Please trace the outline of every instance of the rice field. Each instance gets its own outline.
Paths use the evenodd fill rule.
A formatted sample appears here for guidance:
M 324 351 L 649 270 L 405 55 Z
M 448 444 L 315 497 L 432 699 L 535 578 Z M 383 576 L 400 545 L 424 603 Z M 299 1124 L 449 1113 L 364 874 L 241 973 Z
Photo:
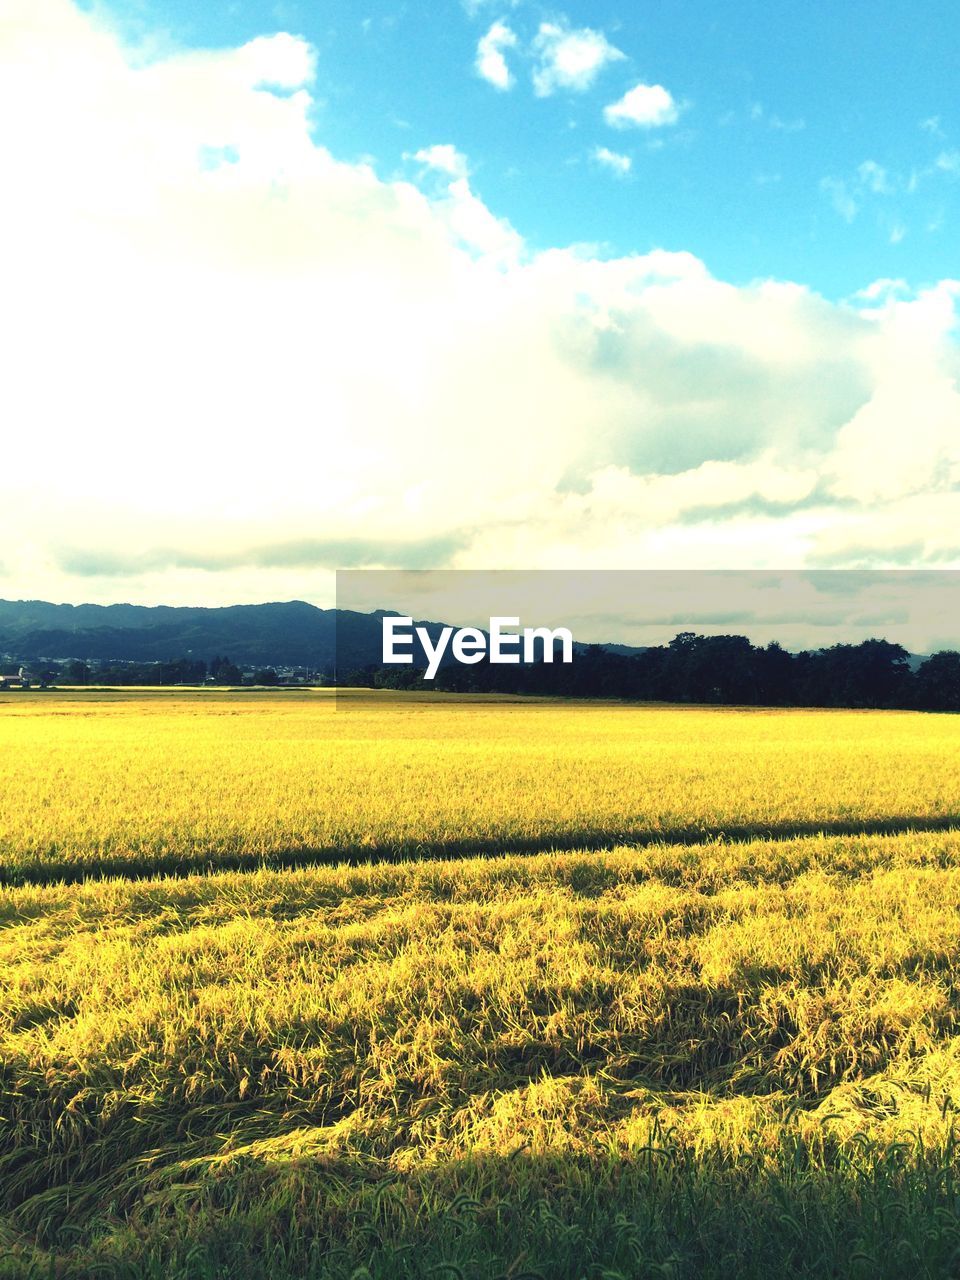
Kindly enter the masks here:
M 904 713 L 707 709 L 355 694 L 95 693 L 0 697 L 0 1276 L 292 1277 L 616 1280 L 652 1276 L 953 1276 L 960 1268 L 960 1184 L 955 1121 L 960 1086 L 960 718 Z
M 0 874 L 7 883 L 108 873 L 125 875 L 367 858 L 609 847 L 613 842 L 737 837 L 949 826 L 960 809 L 960 718 L 917 713 L 675 708 L 497 698 L 289 691 L 282 694 L 199 692 L 132 695 L 88 691 L 74 694 L 0 694 Z

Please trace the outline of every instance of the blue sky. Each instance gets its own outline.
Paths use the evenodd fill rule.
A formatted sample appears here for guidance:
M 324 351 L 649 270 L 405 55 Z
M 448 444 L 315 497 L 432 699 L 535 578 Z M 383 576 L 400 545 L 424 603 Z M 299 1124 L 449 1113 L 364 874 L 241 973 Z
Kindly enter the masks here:
M 368 156 L 382 176 L 417 173 L 407 156 L 437 142 L 453 144 L 469 160 L 476 192 L 536 248 L 590 242 L 611 255 L 665 248 L 692 251 L 721 277 L 739 283 L 766 276 L 801 281 L 831 298 L 843 297 L 883 276 L 919 285 L 941 279 L 960 245 L 960 24 L 953 0 L 852 0 L 798 4 L 780 0 L 672 0 L 668 3 L 496 3 L 288 0 L 272 3 L 115 0 L 106 8 L 131 26 L 184 47 L 227 47 L 279 29 L 302 35 L 318 50 L 318 100 L 314 118 L 317 139 L 346 161 Z M 536 96 L 531 80 L 538 62 L 531 49 L 542 24 L 601 33 L 621 57 L 612 57 L 585 88 L 560 85 L 547 96 Z M 677 122 L 661 127 L 612 128 L 602 110 L 637 83 L 664 85 L 678 105 Z M 496 21 L 508 27 L 517 42 L 503 51 L 514 84 L 499 92 L 475 72 L 477 44 Z M 631 169 L 623 178 L 595 159 L 598 147 L 629 158 Z
M 219 0 L 4 0 L 0 8 L 0 117 L 17 125 L 0 132 L 0 338 L 5 356 L 0 416 L 26 465 L 0 469 L 0 597 L 210 604 L 299 598 L 331 604 L 335 569 L 960 569 L 960 112 L 960 30 L 953 3 L 754 3 L 570 4 L 548 9 L 531 0 L 224 3 Z

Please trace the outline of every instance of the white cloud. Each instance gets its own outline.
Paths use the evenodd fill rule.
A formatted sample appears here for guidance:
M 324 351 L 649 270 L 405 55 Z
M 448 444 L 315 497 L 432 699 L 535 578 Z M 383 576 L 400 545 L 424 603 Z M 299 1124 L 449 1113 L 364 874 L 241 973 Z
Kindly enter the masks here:
M 451 144 L 434 144 L 405 157 L 416 161 L 439 177 L 442 189 L 433 199 L 431 207 L 434 217 L 445 226 L 452 239 L 461 247 L 484 257 L 488 262 L 502 265 L 519 260 L 522 252 L 522 239 L 507 221 L 496 217 L 471 189 L 469 181 L 469 164 L 466 156 Z
M 571 29 L 565 23 L 543 22 L 533 43 L 533 52 L 537 61 L 533 74 L 534 89 L 538 96 L 548 96 L 561 89 L 582 92 L 590 88 L 603 68 L 611 63 L 622 60 L 625 55 L 610 43 L 602 33 L 589 28 Z
M 762 103 L 756 102 L 751 105 L 750 112 L 750 119 L 756 122 L 764 122 L 771 131 L 787 133 L 801 132 L 807 126 L 802 118 L 785 119 L 775 113 L 770 115 Z
M 484 258 L 488 265 L 504 266 L 519 263 L 523 248 L 522 239 L 506 220 L 496 217 L 471 189 L 466 179 L 457 179 L 450 184 L 446 198 L 435 203 L 432 212 L 441 220 L 461 246 Z
M 498 89 L 504 91 L 510 88 L 514 81 L 505 56 L 505 51 L 517 47 L 517 37 L 510 27 L 501 21 L 496 21 L 478 43 L 475 62 L 477 74 Z
M 420 563 L 549 567 L 792 565 L 868 554 L 948 555 L 946 530 L 960 527 L 960 369 L 955 338 L 960 284 L 945 282 L 920 294 L 888 281 L 847 306 L 829 303 L 801 285 L 764 280 L 741 288 L 715 278 L 693 254 L 661 251 L 606 260 L 586 250 L 533 251 L 471 188 L 466 161 L 451 142 L 423 148 L 418 162 L 432 167 L 431 193 L 334 158 L 314 133 L 313 51 L 290 35 L 224 50 L 145 58 L 67 0 L 6 0 L 0 47 L 0 113 L 19 125 L 0 134 L 0 279 L 1 417 L 8 447 L 28 461 L 0 471 L 0 534 L 7 596 L 212 602 L 274 598 L 330 599 L 332 563 L 366 546 L 371 563 L 415 546 Z M 283 77 L 284 95 L 263 90 L 264 77 Z
M 821 190 L 828 194 L 835 210 L 845 221 L 852 222 L 859 211 L 859 205 L 851 193 L 846 183 L 842 180 L 826 176 L 820 183 Z
M 435 144 L 413 153 L 413 159 L 429 168 L 453 178 L 462 179 L 468 177 L 468 164 L 465 156 L 461 153 L 451 144 Z
M 870 505 L 901 499 L 929 489 L 951 491 L 960 479 L 960 393 L 957 388 L 956 361 L 944 360 L 943 339 L 955 321 L 960 286 L 947 283 L 907 301 L 892 294 L 886 298 L 877 316 L 884 320 L 885 340 L 897 353 L 887 369 L 879 369 L 870 397 L 838 432 L 830 464 L 834 493 Z
M 915 296 L 906 296 L 901 281 L 881 281 L 874 292 L 876 307 L 863 313 L 874 318 L 881 337 L 870 396 L 836 434 L 825 471 L 829 490 L 839 498 L 854 500 L 862 509 L 850 514 L 848 540 L 861 547 L 873 543 L 878 557 L 883 558 L 884 530 L 888 548 L 911 542 L 927 545 L 931 551 L 943 541 L 930 520 L 931 511 L 941 518 L 949 507 L 957 511 L 956 491 L 960 476 L 960 401 L 957 350 L 948 338 L 957 318 L 960 282 L 946 281 Z M 843 555 L 844 539 L 834 529 L 823 540 L 823 553 Z M 931 504 L 925 513 L 917 502 L 921 494 Z M 960 562 L 960 546 L 953 555 Z
M 302 39 L 286 33 L 280 33 L 272 36 L 258 37 L 241 47 L 236 54 L 236 65 L 246 83 L 252 87 L 271 86 L 286 89 L 296 89 L 302 87 L 314 78 L 316 70 L 316 58 L 314 50 Z
M 679 109 L 670 92 L 660 84 L 648 85 L 640 83 L 628 90 L 620 100 L 604 108 L 604 116 L 607 123 L 616 128 L 636 127 L 651 128 L 675 123 L 678 117 Z
M 510 8 L 516 8 L 522 0 L 461 0 L 464 9 L 470 17 L 476 17 L 483 11 L 496 5 L 499 9 Z
M 894 189 L 886 169 L 873 160 L 866 160 L 859 165 L 857 172 L 860 183 L 873 194 L 891 194 Z
M 863 160 L 849 176 L 842 178 L 827 175 L 820 183 L 821 190 L 829 196 L 836 211 L 846 222 L 852 222 L 862 206 L 866 205 L 875 197 L 899 197 L 902 205 L 904 197 L 916 198 L 932 179 L 950 178 L 960 173 L 960 152 L 943 150 L 932 162 L 912 169 L 909 173 L 892 171 L 873 159 Z M 899 243 L 906 234 L 906 226 L 902 216 L 895 218 L 886 212 L 877 220 L 886 230 L 890 243 Z M 928 229 L 937 229 L 942 221 L 942 213 L 927 214 L 926 223 Z
M 879 278 L 857 292 L 856 297 L 871 302 L 886 301 L 893 298 L 909 296 L 910 290 L 907 281 L 901 278 Z
M 629 173 L 632 167 L 632 159 L 627 155 L 615 152 L 603 146 L 597 146 L 592 153 L 592 157 L 598 164 L 614 173 L 616 176 L 623 177 Z
M 794 133 L 803 131 L 806 127 L 806 121 L 801 118 L 785 119 L 773 113 L 768 119 L 769 128 L 774 131 L 788 133 Z

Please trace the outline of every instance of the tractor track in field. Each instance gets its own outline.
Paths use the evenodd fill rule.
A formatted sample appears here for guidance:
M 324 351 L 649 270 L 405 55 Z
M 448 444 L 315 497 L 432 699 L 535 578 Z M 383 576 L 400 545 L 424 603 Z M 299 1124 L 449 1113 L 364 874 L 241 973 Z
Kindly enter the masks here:
M 165 856 L 152 859 L 109 857 L 85 863 L 33 862 L 14 867 L 0 866 L 0 888 L 73 884 L 114 879 L 137 881 L 265 870 L 293 870 L 320 866 L 363 865 L 409 861 L 443 861 L 469 858 L 573 852 L 598 853 L 622 847 L 687 846 L 754 841 L 780 842 L 811 837 L 865 837 L 960 831 L 960 813 L 932 817 L 895 817 L 866 820 L 830 820 L 761 825 L 750 824 L 659 829 L 583 830 L 550 833 L 526 837 L 488 837 L 403 843 L 394 845 L 353 845 L 285 848 L 266 854 L 226 853 L 215 858 Z

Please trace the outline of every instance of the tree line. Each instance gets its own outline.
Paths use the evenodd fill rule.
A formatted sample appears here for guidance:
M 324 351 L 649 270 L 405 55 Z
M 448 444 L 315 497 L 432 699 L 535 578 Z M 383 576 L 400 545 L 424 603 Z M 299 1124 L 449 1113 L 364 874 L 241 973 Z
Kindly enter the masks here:
M 130 662 L 98 663 L 93 666 L 81 660 L 50 664 L 32 664 L 38 673 L 53 681 L 59 680 L 74 685 L 98 684 L 121 685 L 171 685 L 212 683 L 227 686 L 241 684 L 244 679 L 245 672 L 226 656 L 216 655 L 209 662 L 187 656 L 160 662 Z M 252 682 L 259 685 L 278 685 L 281 678 L 273 668 L 264 668 L 249 674 Z
M 793 654 L 775 642 L 760 648 L 741 635 L 707 636 L 683 631 L 667 644 L 631 654 L 614 653 L 596 644 L 577 649 L 572 663 L 492 664 L 486 660 L 471 666 L 450 663 L 442 667 L 433 681 L 424 682 L 422 671 L 406 667 L 369 667 L 351 673 L 339 683 L 386 688 L 419 688 L 453 692 L 479 692 L 732 705 L 840 707 L 872 709 L 914 709 L 960 712 L 960 653 L 942 650 L 925 659 L 914 669 L 906 648 L 878 638 Z

